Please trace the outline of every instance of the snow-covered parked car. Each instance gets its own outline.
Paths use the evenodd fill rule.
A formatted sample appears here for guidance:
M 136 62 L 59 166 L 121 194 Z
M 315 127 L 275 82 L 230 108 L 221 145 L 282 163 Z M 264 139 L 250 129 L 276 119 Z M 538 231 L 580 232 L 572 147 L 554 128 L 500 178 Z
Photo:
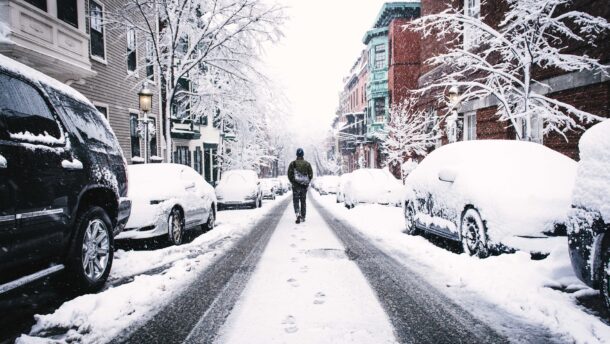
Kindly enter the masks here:
M 339 176 L 327 175 L 329 176 L 322 176 L 315 179 L 316 180 L 317 190 L 321 195 L 336 194 L 338 189 L 339 183 Z
M 261 179 L 261 188 L 263 195 L 263 199 L 268 199 L 275 200 L 276 196 L 276 189 L 277 185 L 274 179 L 265 178 L 267 179 Z
M 352 208 L 360 203 L 371 203 L 397 205 L 401 206 L 404 193 L 402 185 L 387 169 L 375 169 L 366 168 L 353 171 L 345 184 L 343 192 L 344 203 L 347 208 Z
M 281 186 L 282 194 L 285 193 L 289 192 L 291 190 L 291 186 L 287 176 L 281 176 L 277 178 L 277 179 Z
M 567 225 L 570 257 L 575 274 L 584 282 L 591 287 L 601 290 L 606 307 L 610 308 L 610 146 L 610 121 L 606 120 L 589 129 L 581 138 L 579 145 L 581 159 L 578 166 L 572 201 L 572 207 Z
M 247 206 L 254 208 L 262 206 L 263 195 L 260 181 L 255 171 L 249 170 L 232 170 L 224 173 L 216 188 L 216 194 L 218 201 L 218 209 L 224 209 L 228 207 Z
M 67 85 L 0 54 L 0 294 L 24 284 L 63 270 L 65 279 L 76 288 L 88 291 L 97 290 L 103 286 L 111 270 L 114 255 L 113 236 L 122 230 L 129 217 L 131 204 L 127 196 L 127 166 L 117 139 L 108 123 L 90 101 L 80 93 Z
M 170 243 L 177 245 L 182 243 L 185 231 L 203 227 L 203 229 L 209 230 L 214 228 L 216 215 L 216 198 L 213 187 L 206 182 L 203 177 L 190 167 L 177 164 L 143 164 L 128 166 L 128 174 L 130 183 L 129 197 L 132 201 L 132 213 L 124 231 L 116 237 L 117 240 L 126 239 L 142 239 L 165 236 Z
M 349 179 L 351 175 L 351 173 L 345 173 L 340 176 L 339 179 L 338 188 L 337 186 L 336 201 L 337 203 L 341 203 L 344 202 L 344 198 L 345 188 Z
M 546 233 L 554 233 L 557 228 L 564 226 L 570 203 L 577 163 L 563 155 L 536 143 L 505 140 L 481 140 L 460 142 L 447 145 L 434 151 L 424 159 L 406 179 L 406 191 L 404 207 L 407 233 L 414 234 L 421 229 L 436 235 L 461 242 L 465 253 L 485 257 L 494 252 L 501 252 L 507 248 L 530 250 L 523 238 L 544 238 Z

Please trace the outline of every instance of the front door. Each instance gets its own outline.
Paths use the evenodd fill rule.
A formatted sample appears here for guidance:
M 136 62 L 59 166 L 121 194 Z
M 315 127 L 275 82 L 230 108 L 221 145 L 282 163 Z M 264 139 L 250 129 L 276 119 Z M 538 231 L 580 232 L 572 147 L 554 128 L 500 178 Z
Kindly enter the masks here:
M 68 195 L 72 190 L 69 176 L 62 167 L 65 161 L 72 161 L 68 148 L 68 143 L 61 125 L 41 92 L 33 85 L 16 77 L 0 72 L 0 115 L 6 134 L 0 145 L 1 153 L 6 161 L 6 166 L 3 170 L 4 184 L 8 183 L 13 196 L 15 219 L 15 227 L 10 233 L 12 244 L 7 261 L 14 264 L 46 260 L 61 253 L 60 247 L 68 225 Z

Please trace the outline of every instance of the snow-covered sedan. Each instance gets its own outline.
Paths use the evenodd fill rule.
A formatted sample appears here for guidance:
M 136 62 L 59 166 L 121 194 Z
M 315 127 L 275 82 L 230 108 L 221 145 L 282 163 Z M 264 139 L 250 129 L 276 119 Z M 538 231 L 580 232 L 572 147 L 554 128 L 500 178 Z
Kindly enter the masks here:
M 161 236 L 166 236 L 169 242 L 175 245 L 183 243 L 184 231 L 202 227 L 209 230 L 214 227 L 216 215 L 216 198 L 213 187 L 206 182 L 203 177 L 190 167 L 177 164 L 143 164 L 128 166 L 129 188 L 128 195 L 132 202 L 132 213 L 123 232 L 116 237 L 117 240 L 126 239 L 143 239 Z
M 317 184 L 317 190 L 321 195 L 336 194 L 338 189 L 339 183 L 339 177 L 330 175 L 328 176 L 323 176 L 316 178 Z
M 353 171 L 347 180 L 343 189 L 343 197 L 346 208 L 352 208 L 361 203 L 374 203 L 381 204 L 400 205 L 402 202 L 403 189 L 401 183 L 386 169 L 375 169 L 366 168 Z
M 263 199 L 268 199 L 275 200 L 276 196 L 276 184 L 275 180 L 271 179 L 261 179 L 261 188 L 263 195 Z
M 529 245 L 523 238 L 545 238 L 544 233 L 551 233 L 564 224 L 570 206 L 571 196 L 577 163 L 563 155 L 537 143 L 514 141 L 487 140 L 459 142 L 447 145 L 431 152 L 406 179 L 406 191 L 404 207 L 407 233 L 414 234 L 420 229 L 436 235 L 461 242 L 465 253 L 485 257 L 494 252 L 500 252 L 507 248 L 529 250 L 519 245 Z
M 216 196 L 218 200 L 218 208 L 223 209 L 228 207 L 249 206 L 252 208 L 262 207 L 263 194 L 260 181 L 255 171 L 249 170 L 232 170 L 224 173 L 216 188 Z
M 606 307 L 610 308 L 610 146 L 610 121 L 606 120 L 589 129 L 582 137 L 579 144 L 580 154 L 572 202 L 572 209 L 569 214 L 568 227 L 568 239 L 571 262 L 575 273 L 583 282 L 592 287 L 601 290 Z

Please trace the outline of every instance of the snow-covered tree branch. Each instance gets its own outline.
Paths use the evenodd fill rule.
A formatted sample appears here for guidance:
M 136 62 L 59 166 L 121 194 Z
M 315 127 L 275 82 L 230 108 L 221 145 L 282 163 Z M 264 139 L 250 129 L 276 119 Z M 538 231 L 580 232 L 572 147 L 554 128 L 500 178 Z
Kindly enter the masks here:
M 452 8 L 439 13 L 420 18 L 405 27 L 422 33 L 424 37 L 434 35 L 447 41 L 448 52 L 430 58 L 427 62 L 435 66 L 446 66 L 446 71 L 442 78 L 418 91 L 422 93 L 447 89 L 453 86 L 459 87 L 462 103 L 492 96 L 497 102 L 497 114 L 499 120 L 508 122 L 515 130 L 518 140 L 541 141 L 544 135 L 553 132 L 563 135 L 570 130 L 582 128 L 583 123 L 600 120 L 599 116 L 584 111 L 547 95 L 551 89 L 544 81 L 536 77 L 536 73 L 545 70 L 557 70 L 567 72 L 594 71 L 608 75 L 608 68 L 590 56 L 570 54 L 566 48 L 571 44 L 581 44 L 592 45 L 610 31 L 610 25 L 605 19 L 577 11 L 565 12 L 572 0 L 506 0 L 509 9 L 497 28 L 488 25 L 482 16 Z M 435 92 L 441 101 L 446 101 L 442 92 Z
M 242 83 L 253 82 L 252 78 L 262 78 L 262 74 L 258 73 L 259 56 L 265 43 L 274 42 L 281 37 L 280 28 L 285 19 L 283 8 L 262 0 L 128 0 L 120 11 L 113 15 L 114 21 L 122 26 L 135 29 L 146 37 L 150 56 L 142 68 L 153 64 L 160 72 L 163 103 L 162 111 L 166 122 L 166 147 L 171 148 L 170 118 L 177 116 L 175 111 L 177 105 L 193 109 L 211 108 L 211 104 L 220 104 L 219 98 L 232 91 L 229 87 Z M 214 114 L 224 109 L 216 108 L 210 113 Z M 233 80 L 231 83 L 220 84 L 227 79 Z M 208 102 L 206 106 L 200 103 Z M 204 115 L 199 112 L 194 115 Z
M 394 106 L 390 109 L 390 119 L 385 129 L 385 139 L 382 146 L 384 154 L 387 156 L 387 164 L 390 166 L 400 166 L 402 180 L 404 180 L 404 173 L 402 165 L 408 158 L 423 157 L 427 155 L 429 148 L 435 145 L 440 138 L 440 131 L 438 127 L 439 122 L 433 112 L 420 109 L 416 106 L 417 98 L 413 97 L 409 97 L 399 104 Z

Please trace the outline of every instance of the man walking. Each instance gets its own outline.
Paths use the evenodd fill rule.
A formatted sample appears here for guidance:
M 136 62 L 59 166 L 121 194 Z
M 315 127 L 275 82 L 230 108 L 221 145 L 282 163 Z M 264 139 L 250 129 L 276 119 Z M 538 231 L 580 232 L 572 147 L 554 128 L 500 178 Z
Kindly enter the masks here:
M 293 201 L 295 213 L 297 218 L 295 223 L 305 222 L 306 210 L 306 197 L 309 184 L 313 177 L 313 171 L 310 163 L 304 160 L 304 150 L 300 148 L 296 151 L 297 159 L 291 162 L 288 169 L 288 177 L 293 189 Z

